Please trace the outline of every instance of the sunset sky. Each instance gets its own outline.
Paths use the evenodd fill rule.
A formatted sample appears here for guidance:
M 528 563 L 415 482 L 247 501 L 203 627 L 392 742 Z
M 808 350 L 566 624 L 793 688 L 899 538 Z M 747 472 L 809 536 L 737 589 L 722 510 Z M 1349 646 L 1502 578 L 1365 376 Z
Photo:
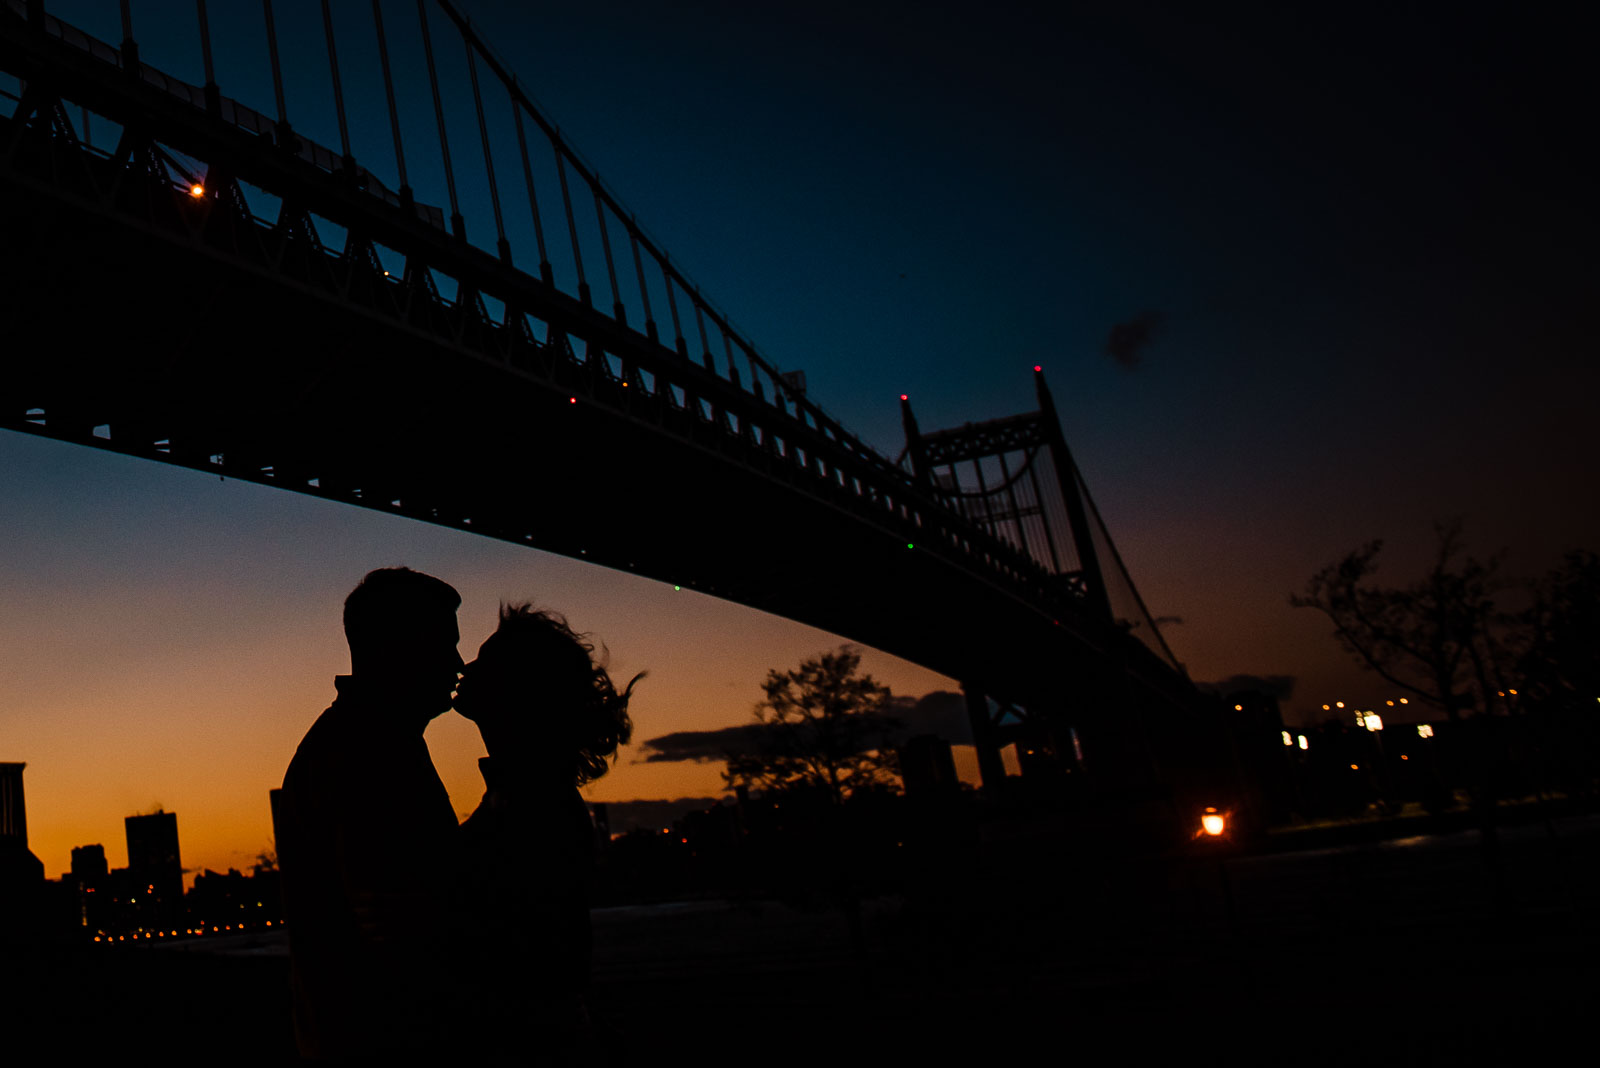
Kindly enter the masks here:
M 901 449 L 897 395 L 909 393 L 924 431 L 1031 409 L 1031 364 L 1043 363 L 1078 463 L 1153 615 L 1182 617 L 1165 635 L 1197 682 L 1242 675 L 1286 677 L 1288 719 L 1312 721 L 1326 700 L 1381 701 L 1385 692 L 1338 651 L 1323 620 L 1287 605 L 1314 570 L 1371 537 L 1388 539 L 1386 575 L 1404 581 L 1431 546 L 1430 522 L 1460 515 L 1475 552 L 1509 546 L 1508 574 L 1533 575 L 1570 547 L 1597 547 L 1592 183 L 1580 168 L 1582 35 L 1554 17 L 1443 6 L 1436 15 L 1360 4 L 1289 13 L 1271 5 L 1065 4 L 1049 15 L 1009 5 L 568 3 L 519 13 L 479 0 L 464 5 L 493 45 L 625 203 L 780 368 L 805 370 L 812 397 L 891 458 Z M 242 867 L 271 840 L 266 797 L 348 661 L 338 621 L 342 598 L 367 569 L 401 563 L 442 577 L 462 591 L 462 654 L 470 659 L 504 598 L 555 606 L 608 644 L 616 674 L 650 671 L 635 701 L 636 740 L 747 720 L 764 675 L 844 639 L 645 580 L 451 530 L 23 435 L 0 434 L 0 761 L 25 761 L 31 844 L 52 877 L 67 869 L 70 846 L 100 841 L 114 866 L 125 862 L 122 817 L 160 805 L 177 814 L 186 867 Z M 717 764 L 639 762 L 636 744 L 588 794 L 593 801 L 708 796 L 721 791 Z M 146 60 L 199 83 L 191 3 L 133 3 Z M 477 802 L 476 730 L 448 715 L 427 736 L 458 811 Z M 387 139 L 354 35 L 340 50 L 363 163 L 386 173 Z M 954 688 L 953 681 L 868 649 L 863 666 L 902 695 Z M 279 24 L 304 23 L 285 65 L 322 63 L 317 5 L 278 0 Z M 1110 327 L 1149 311 L 1160 316 L 1155 337 L 1132 366 L 1105 354 Z M 47 4 L 102 39 L 118 40 L 116 3 Z M 484 234 L 473 130 L 457 150 L 469 220 Z M 213 7 L 214 33 L 249 45 L 260 11 Z M 296 128 L 336 146 L 337 129 L 304 98 Z M 271 111 L 259 72 L 222 84 L 224 92 Z M 418 197 L 442 204 L 418 149 Z M 178 324 L 150 324 L 149 344 L 164 344 Z M 413 5 L 385 5 L 397 24 Z M 352 20 L 369 5 L 335 5 Z

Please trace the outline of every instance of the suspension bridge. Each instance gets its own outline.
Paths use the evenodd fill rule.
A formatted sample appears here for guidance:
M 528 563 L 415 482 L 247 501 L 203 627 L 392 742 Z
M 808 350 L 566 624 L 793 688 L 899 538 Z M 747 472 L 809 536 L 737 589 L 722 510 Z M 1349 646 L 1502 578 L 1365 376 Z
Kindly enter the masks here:
M 453 2 L 261 5 L 248 60 L 270 70 L 271 102 L 238 100 L 247 60 L 215 45 L 205 0 L 180 36 L 198 44 L 203 81 L 187 82 L 140 59 L 175 26 L 138 23 L 130 0 L 106 6 L 90 30 L 60 19 L 43 0 L 0 0 L 0 285 L 5 293 L 0 426 L 390 512 L 621 569 L 795 619 L 899 655 L 964 682 L 985 783 L 1003 775 L 999 746 L 1022 737 L 1029 758 L 1140 778 L 1155 774 L 1147 719 L 1183 722 L 1197 695 L 1139 597 L 1068 449 L 1043 372 L 1035 368 L 1037 411 L 925 433 L 902 397 L 906 449 L 893 460 L 859 439 L 806 393 L 803 373 L 781 371 L 684 272 L 597 175 Z M 319 110 L 291 114 L 287 103 L 311 99 Z M 462 196 L 467 174 L 488 196 Z M 337 126 L 337 145 L 307 136 Z

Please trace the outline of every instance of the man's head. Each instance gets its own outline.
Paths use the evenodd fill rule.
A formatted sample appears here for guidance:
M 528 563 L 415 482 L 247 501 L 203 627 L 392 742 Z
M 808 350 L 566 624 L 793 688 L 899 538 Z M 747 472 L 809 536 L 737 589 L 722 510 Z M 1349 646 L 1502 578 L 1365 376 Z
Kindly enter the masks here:
M 353 675 L 414 700 L 432 716 L 447 710 L 462 661 L 457 651 L 459 635 L 455 614 L 461 600 L 457 590 L 437 578 L 401 567 L 370 571 L 346 599 L 343 616 L 345 634 L 350 647 Z

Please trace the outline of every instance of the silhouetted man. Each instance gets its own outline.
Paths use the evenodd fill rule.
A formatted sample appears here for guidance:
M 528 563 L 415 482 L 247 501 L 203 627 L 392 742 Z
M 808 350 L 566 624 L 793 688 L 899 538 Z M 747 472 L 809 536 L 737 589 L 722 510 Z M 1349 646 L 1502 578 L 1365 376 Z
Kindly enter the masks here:
M 457 590 L 438 579 L 400 567 L 370 572 L 344 602 L 344 625 L 353 671 L 334 680 L 338 695 L 304 737 L 284 777 L 285 824 L 278 831 L 289 934 L 297 1043 L 306 1058 L 347 1061 L 421 1053 L 440 1046 L 451 1023 L 450 994 L 455 985 L 447 951 L 447 903 L 456 866 L 457 820 L 422 737 L 428 722 L 448 709 L 462 662 L 457 651 Z

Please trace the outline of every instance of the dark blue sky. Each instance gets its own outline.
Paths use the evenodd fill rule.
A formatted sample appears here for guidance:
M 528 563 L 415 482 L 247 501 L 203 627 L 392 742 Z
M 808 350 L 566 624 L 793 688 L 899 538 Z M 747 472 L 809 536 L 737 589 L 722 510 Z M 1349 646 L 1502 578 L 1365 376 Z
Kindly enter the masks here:
M 1535 572 L 1567 547 L 1600 543 L 1595 503 L 1592 176 L 1580 167 L 1582 34 L 1560 14 L 1459 6 L 1342 5 L 1309 11 L 1263 5 L 656 4 L 603 2 L 528 6 L 466 0 L 465 10 L 581 152 L 682 265 L 782 369 L 805 369 L 814 398 L 892 457 L 901 446 L 896 396 L 909 392 L 925 430 L 1031 408 L 1030 365 L 1044 364 L 1079 462 L 1153 614 L 1183 617 L 1168 639 L 1198 679 L 1245 673 L 1300 677 L 1292 714 L 1374 686 L 1336 650 L 1321 621 L 1286 605 L 1314 569 L 1372 536 L 1392 541 L 1396 580 L 1428 550 L 1431 520 L 1463 515 L 1474 549 L 1510 546 L 1513 572 Z M 393 169 L 366 3 L 335 3 L 357 158 L 386 177 Z M 294 122 L 308 135 L 336 147 L 316 3 L 277 2 Z M 422 199 L 444 204 L 411 4 L 388 4 L 414 183 Z M 493 243 L 458 42 L 435 20 L 455 160 L 471 237 Z M 257 4 L 211 4 L 224 92 L 272 113 Z M 200 82 L 192 3 L 133 2 L 147 60 Z M 1121 366 L 1103 352 L 1110 327 L 1146 311 L 1162 321 L 1137 367 Z M 510 158 L 498 161 L 519 264 L 534 261 Z M 117 39 L 115 3 L 50 4 L 103 37 Z

